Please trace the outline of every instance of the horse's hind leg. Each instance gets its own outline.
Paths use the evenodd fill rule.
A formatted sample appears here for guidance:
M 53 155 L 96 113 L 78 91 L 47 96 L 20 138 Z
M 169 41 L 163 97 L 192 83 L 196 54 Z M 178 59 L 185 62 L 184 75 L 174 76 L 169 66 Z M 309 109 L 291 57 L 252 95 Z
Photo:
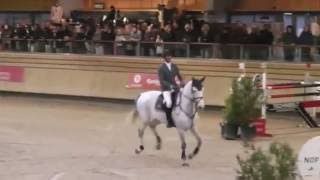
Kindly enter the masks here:
M 158 150 L 160 150 L 162 145 L 162 141 L 161 138 L 158 133 L 156 129 L 156 126 L 150 126 L 150 127 L 156 138 L 156 143 L 157 141 L 156 148 Z
M 196 155 L 197 155 L 199 151 L 202 144 L 202 141 L 199 135 L 195 129 L 194 128 L 193 126 L 190 130 L 191 130 L 191 132 L 195 137 L 197 141 L 197 145 L 193 152 L 189 155 L 188 156 L 189 159 L 191 159 Z
M 144 145 L 143 140 L 144 132 L 147 126 L 147 124 L 145 123 L 143 123 L 141 128 L 138 129 L 138 135 L 140 139 L 140 144 L 139 149 L 136 149 L 135 152 L 136 154 L 140 154 L 144 149 Z

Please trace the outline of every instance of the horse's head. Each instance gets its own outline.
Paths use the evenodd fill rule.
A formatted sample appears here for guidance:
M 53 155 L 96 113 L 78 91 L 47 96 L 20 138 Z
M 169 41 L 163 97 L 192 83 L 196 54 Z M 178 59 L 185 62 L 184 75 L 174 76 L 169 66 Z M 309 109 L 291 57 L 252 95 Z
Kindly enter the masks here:
M 204 87 L 203 88 L 203 83 L 205 79 L 205 77 L 201 78 L 200 80 L 193 78 L 192 79 L 191 93 L 192 97 L 196 104 L 198 108 L 204 109 L 203 108 L 205 107 L 205 103 L 203 95 Z

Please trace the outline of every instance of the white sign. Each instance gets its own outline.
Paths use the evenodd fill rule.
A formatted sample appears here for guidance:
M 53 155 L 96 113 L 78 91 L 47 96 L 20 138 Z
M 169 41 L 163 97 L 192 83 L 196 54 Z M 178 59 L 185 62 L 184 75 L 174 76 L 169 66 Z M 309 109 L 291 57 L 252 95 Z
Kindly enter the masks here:
M 239 69 L 241 70 L 245 70 L 245 63 L 239 63 Z
M 303 145 L 298 157 L 298 167 L 300 174 L 303 178 L 305 180 L 319 180 L 320 178 L 320 136 L 313 138 Z

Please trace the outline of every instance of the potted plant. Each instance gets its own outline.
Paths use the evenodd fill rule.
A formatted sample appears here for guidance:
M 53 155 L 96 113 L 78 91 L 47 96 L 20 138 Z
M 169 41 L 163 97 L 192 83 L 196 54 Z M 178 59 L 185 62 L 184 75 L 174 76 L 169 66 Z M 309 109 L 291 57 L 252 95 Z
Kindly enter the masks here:
M 253 145 L 249 151 L 247 151 L 246 158 L 240 157 L 238 154 L 237 161 L 240 167 L 237 171 L 238 176 L 238 180 L 293 180 L 298 175 L 295 173 L 296 169 L 296 161 L 297 159 L 292 148 L 287 144 L 276 143 L 272 143 L 267 151 L 263 151 L 262 149 L 255 149 Z
M 261 101 L 262 91 L 258 88 L 255 85 L 250 77 L 243 77 L 239 79 L 233 80 L 232 85 L 232 91 L 228 98 L 226 99 L 225 104 L 226 105 L 225 110 L 225 121 L 221 124 L 222 130 L 222 136 L 226 139 L 237 139 L 239 136 L 243 139 L 247 140 L 253 138 L 255 135 L 255 127 L 253 126 L 253 122 L 260 117 L 261 109 Z M 240 126 L 240 135 L 238 132 Z

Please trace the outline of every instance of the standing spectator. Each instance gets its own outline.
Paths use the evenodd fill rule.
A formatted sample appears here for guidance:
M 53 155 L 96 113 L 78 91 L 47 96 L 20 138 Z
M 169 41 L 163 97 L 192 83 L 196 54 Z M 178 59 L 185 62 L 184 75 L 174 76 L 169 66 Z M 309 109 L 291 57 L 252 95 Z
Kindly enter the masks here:
M 187 23 L 184 27 L 184 31 L 182 33 L 182 42 L 186 43 L 187 44 L 189 44 L 196 41 L 194 40 L 196 39 L 193 31 L 193 26 L 191 24 Z M 186 57 L 187 55 L 187 46 L 185 45 L 183 51 L 181 51 L 181 54 L 178 54 L 182 57 Z M 194 52 L 194 46 L 193 48 L 190 44 L 189 46 L 189 54 L 190 52 L 189 56 L 190 55 L 196 54 Z
M 161 34 L 157 34 L 156 39 L 156 54 L 157 56 L 161 56 L 162 55 L 164 51 L 164 47 L 163 42 L 164 42 L 160 35 Z
M 263 28 L 260 32 L 259 37 L 259 44 L 260 44 L 264 45 L 260 48 L 259 47 L 259 51 L 261 54 L 261 59 L 266 60 L 268 59 L 269 49 L 269 47 L 264 47 L 267 46 L 271 46 L 273 44 L 274 38 L 273 34 L 270 30 L 270 26 L 268 24 L 264 24 Z
M 198 42 L 203 43 L 212 43 L 213 41 L 213 36 L 214 35 L 210 34 L 210 28 L 209 24 L 203 24 L 201 28 L 201 30 L 200 34 L 198 38 Z M 201 57 L 204 58 L 209 58 L 211 54 L 212 46 L 208 45 L 202 45 L 200 49 Z
M 292 46 L 296 44 L 297 42 L 297 38 L 295 33 L 293 29 L 293 26 L 289 25 L 288 27 L 287 25 L 286 31 L 282 36 L 281 40 L 285 46 L 284 47 L 284 52 L 285 60 L 288 61 L 292 61 L 294 60 L 295 48 L 290 46 Z
M 298 39 L 298 43 L 302 45 L 310 46 L 313 45 L 314 39 L 314 38 L 310 30 L 309 26 L 305 26 L 303 31 L 300 35 Z M 302 47 L 301 50 L 301 60 L 304 61 L 312 61 L 311 52 L 311 48 L 309 47 Z
M 246 40 L 247 34 L 246 25 L 239 22 L 231 29 L 231 30 L 229 39 L 231 44 L 228 49 L 230 50 L 231 59 L 240 59 L 244 57 L 241 57 L 241 44 L 245 43 L 245 38 Z
M 92 42 L 94 36 L 96 32 L 96 27 L 94 23 L 92 24 L 88 24 L 84 27 L 85 41 L 86 39 L 85 43 L 86 51 L 90 53 L 93 53 L 94 49 L 94 44 Z
M 161 39 L 162 39 L 164 43 L 169 42 L 174 42 L 174 40 L 175 40 L 172 32 L 172 28 L 170 24 L 166 24 L 160 35 L 161 35 Z M 175 47 L 171 44 L 165 44 L 164 47 L 164 49 L 166 49 L 170 51 L 171 53 L 172 51 L 174 48 Z
M 127 41 L 125 30 L 126 29 L 122 26 L 118 26 L 116 29 L 115 44 L 116 50 L 116 54 L 114 55 L 125 55 L 125 41 Z
M 114 6 L 110 6 L 110 11 L 108 15 L 106 20 L 109 22 L 113 22 L 114 19 L 115 21 L 116 14 L 116 10 Z
M 60 5 L 58 0 L 56 0 L 54 6 L 51 7 L 51 20 L 53 24 L 61 24 L 61 23 L 63 16 L 63 9 Z
M 36 26 L 32 26 L 31 35 L 32 40 L 33 52 L 45 52 L 45 44 L 44 40 L 45 38 L 45 34 L 44 25 L 34 25 Z
M 54 38 L 56 41 L 55 47 L 56 53 L 65 53 L 66 51 L 66 40 L 69 40 L 70 36 L 67 29 L 65 28 L 67 27 L 62 27 L 62 25 L 58 25 L 60 26 L 57 26 L 57 29 L 55 33 L 54 34 Z
M 144 54 L 146 56 L 154 56 L 155 54 L 155 48 L 154 43 L 156 40 L 157 34 L 157 30 L 152 23 L 151 25 L 149 25 L 145 33 L 144 34 L 144 42 L 146 42 L 147 43 L 143 44 Z
M 2 29 L 1 35 L 3 47 L 1 48 L 8 49 L 9 49 L 10 45 L 10 39 L 9 41 L 11 32 L 9 25 L 7 24 L 5 24 Z
M 129 55 L 135 56 L 133 55 L 138 55 L 138 51 L 140 51 L 140 49 L 138 45 L 138 42 L 140 42 L 142 37 L 141 35 L 141 31 L 138 29 L 136 25 L 134 25 L 131 30 L 130 34 L 129 35 L 129 41 L 132 43 L 130 43 L 132 46 L 132 50 Z
M 174 41 L 178 43 L 179 44 L 173 45 L 171 46 L 174 46 L 174 54 L 176 57 L 180 57 L 181 56 L 185 53 L 186 49 L 185 45 L 181 44 L 182 40 L 183 32 L 184 32 L 183 25 L 181 26 L 179 25 L 177 20 L 174 20 L 172 24 L 172 32 Z
M 257 52 L 257 50 L 255 46 L 255 45 L 259 43 L 259 28 L 255 26 L 256 27 L 252 27 L 247 37 L 246 43 L 249 44 L 247 48 L 245 48 L 249 51 L 248 52 L 249 59 L 254 60 L 260 59 L 259 58 L 259 52 Z
M 221 44 L 220 46 L 221 54 L 223 59 L 231 59 L 232 57 L 230 45 L 228 45 L 230 42 L 230 27 L 224 27 L 220 36 L 219 37 L 219 43 Z
M 53 52 L 54 43 L 53 38 L 54 40 L 54 29 L 56 29 L 56 27 L 52 25 L 51 24 L 50 22 L 46 22 L 43 26 L 44 26 L 44 31 L 45 35 L 44 33 L 45 45 L 45 52 L 49 53 Z
M 104 46 L 104 54 L 110 55 L 113 54 L 113 43 L 115 40 L 115 34 L 113 28 L 109 25 L 105 25 L 103 29 L 102 28 L 101 36 L 101 40 L 104 42 L 102 42 Z
M 76 26 L 74 32 L 74 36 L 73 40 L 74 38 L 73 45 L 73 52 L 76 53 L 81 54 L 85 54 L 86 52 L 85 39 L 86 41 L 85 28 L 85 27 L 80 25 L 78 26 Z
M 103 55 L 103 43 L 99 42 L 101 39 L 102 29 L 100 25 L 101 24 L 97 24 L 96 31 L 94 34 L 93 38 L 91 39 L 93 40 L 94 52 L 97 55 Z

